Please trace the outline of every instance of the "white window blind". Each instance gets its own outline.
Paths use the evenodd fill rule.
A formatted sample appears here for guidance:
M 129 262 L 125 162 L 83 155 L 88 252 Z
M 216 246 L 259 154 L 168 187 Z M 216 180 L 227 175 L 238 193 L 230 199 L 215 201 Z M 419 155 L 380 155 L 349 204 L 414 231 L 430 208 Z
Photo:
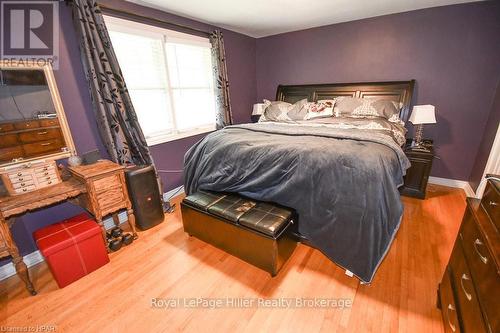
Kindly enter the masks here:
M 105 16 L 107 28 L 138 118 L 149 145 L 165 142 L 213 130 L 215 129 L 215 96 L 210 44 L 208 38 L 199 37 L 159 28 L 126 20 Z

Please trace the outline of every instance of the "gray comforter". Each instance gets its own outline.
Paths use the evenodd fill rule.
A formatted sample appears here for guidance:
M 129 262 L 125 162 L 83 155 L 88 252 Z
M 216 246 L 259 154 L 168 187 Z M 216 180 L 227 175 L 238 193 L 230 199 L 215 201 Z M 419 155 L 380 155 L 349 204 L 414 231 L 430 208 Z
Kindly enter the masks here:
M 400 224 L 403 208 L 397 188 L 402 184 L 405 171 L 409 166 L 409 161 L 389 131 L 363 126 L 358 129 L 347 126 L 333 126 L 312 122 L 305 124 L 261 123 L 230 126 L 210 134 L 193 146 L 185 155 L 184 167 L 185 189 L 188 195 L 200 189 L 218 191 L 236 192 L 254 199 L 273 202 L 296 209 L 299 216 L 299 232 L 334 262 L 352 272 L 364 282 L 370 282 L 389 248 Z

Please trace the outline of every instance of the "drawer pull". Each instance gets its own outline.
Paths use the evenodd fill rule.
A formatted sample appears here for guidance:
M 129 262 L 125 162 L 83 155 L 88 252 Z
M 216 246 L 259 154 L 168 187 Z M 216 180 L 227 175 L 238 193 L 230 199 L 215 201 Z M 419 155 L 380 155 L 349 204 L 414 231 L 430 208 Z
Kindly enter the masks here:
M 37 135 L 44 135 L 48 133 L 47 131 L 40 131 L 42 132 L 37 132 Z
M 25 179 L 23 178 L 19 178 L 19 181 L 23 181 Z
M 470 301 L 472 300 L 472 295 L 466 291 L 464 284 L 464 280 L 470 280 L 470 278 L 464 273 L 461 278 L 461 287 L 467 299 Z
M 449 313 L 450 309 L 451 311 L 455 311 L 455 309 L 452 304 L 449 304 L 447 308 L 447 313 L 448 311 L 447 316 L 448 324 L 452 331 L 454 332 L 456 331 L 456 327 L 455 325 L 451 323 Z
M 489 204 L 491 206 L 498 206 L 498 203 L 493 201 L 490 201 Z
M 50 142 L 48 143 L 42 143 L 41 146 L 48 146 L 53 144 Z
M 50 180 L 51 179 L 50 175 L 49 177 L 46 177 L 46 180 Z
M 474 242 L 474 248 L 476 252 L 480 258 L 483 263 L 486 264 L 487 264 L 488 260 L 488 258 L 482 255 L 478 249 L 478 245 L 481 246 L 484 244 L 477 238 Z
M 25 188 L 23 188 L 22 191 L 25 192 L 28 190 Z
M 21 183 L 20 185 L 24 187 L 25 185 L 25 183 Z
M 22 176 L 22 173 L 18 173 L 17 176 Z

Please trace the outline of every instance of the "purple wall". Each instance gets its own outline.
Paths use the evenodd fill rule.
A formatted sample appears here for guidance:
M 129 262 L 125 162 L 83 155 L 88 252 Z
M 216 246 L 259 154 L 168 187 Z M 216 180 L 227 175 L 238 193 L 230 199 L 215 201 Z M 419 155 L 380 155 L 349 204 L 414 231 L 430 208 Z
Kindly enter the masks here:
M 252 106 L 256 99 L 256 61 L 255 57 L 256 39 L 244 35 L 223 29 L 229 79 L 231 102 L 234 121 L 238 123 L 249 122 Z M 201 139 L 203 135 L 186 138 L 163 144 L 153 146 L 151 149 L 157 168 L 161 170 L 181 170 L 183 165 L 183 157 L 188 148 Z M 112 8 L 135 13 L 140 15 L 186 26 L 209 32 L 213 31 L 216 27 L 165 12 L 128 2 L 115 0 L 101 0 L 100 3 Z M 181 172 L 175 173 L 160 173 L 163 181 L 165 192 L 183 184 Z
M 500 71 L 500 44 L 498 40 L 500 5 L 486 2 L 429 9 L 334 25 L 258 39 L 224 30 L 231 99 L 235 123 L 250 121 L 251 105 L 260 98 L 274 98 L 277 84 L 292 84 L 417 79 L 415 104 L 431 103 L 437 106 L 439 124 L 425 127 L 427 136 L 435 139 L 440 160 L 436 160 L 432 175 L 449 178 L 468 179 L 475 161 L 480 168 L 491 145 L 491 122 L 498 121 L 499 91 L 494 105 L 493 100 Z M 60 58 L 60 69 L 54 72 L 78 154 L 97 148 L 105 153 L 97 132 L 90 99 L 81 65 L 79 52 L 69 7 L 61 3 Z M 22 217 L 24 223 L 16 223 L 12 231 L 23 255 L 37 249 L 30 236 L 34 230 L 80 212 L 79 208 L 66 203 Z M 201 135 L 151 147 L 158 169 L 181 170 L 184 151 L 204 136 Z M 208 31 L 215 28 L 209 25 L 123 1 L 106 0 L 100 2 L 112 7 Z M 162 174 L 166 191 L 182 184 L 182 173 Z
M 79 154 L 98 148 L 104 156 L 108 156 L 102 144 L 97 129 L 87 85 L 80 60 L 80 53 L 71 15 L 71 8 L 60 2 L 60 68 L 54 72 L 55 77 L 75 144 Z M 251 108 L 256 96 L 255 65 L 255 39 L 231 31 L 223 30 L 224 33 L 231 99 L 235 122 L 250 122 Z M 32 232 L 44 226 L 76 214 L 82 210 L 78 207 L 65 203 L 33 213 L 24 215 L 12 228 L 13 234 L 20 248 L 20 252 L 24 255 L 36 250 L 32 237 Z M 200 135 L 150 147 L 158 168 L 178 170 L 182 169 L 183 156 L 189 147 L 204 136 Z M 123 1 L 104 0 L 100 2 L 113 8 L 125 10 L 149 17 L 153 17 L 207 31 L 212 31 L 216 27 Z M 165 190 L 169 190 L 182 184 L 182 173 L 177 173 L 162 174 Z M 0 261 L 0 265 L 7 260 Z
M 470 4 L 441 7 L 391 15 L 282 34 L 257 40 L 257 98 L 275 98 L 277 84 L 296 84 L 417 79 L 414 104 L 432 104 L 436 106 L 438 124 L 426 126 L 424 136 L 434 138 L 439 160 L 435 160 L 432 172 L 433 176 L 465 180 L 469 179 L 476 155 L 489 114 L 500 70 L 500 44 L 499 40 L 500 22 L 500 3 L 483 2 Z
M 500 121 L 500 79 L 497 85 L 495 98 L 493 102 L 489 116 L 476 157 L 469 181 L 473 189 L 476 190 L 482 178 L 485 167 L 494 141 Z

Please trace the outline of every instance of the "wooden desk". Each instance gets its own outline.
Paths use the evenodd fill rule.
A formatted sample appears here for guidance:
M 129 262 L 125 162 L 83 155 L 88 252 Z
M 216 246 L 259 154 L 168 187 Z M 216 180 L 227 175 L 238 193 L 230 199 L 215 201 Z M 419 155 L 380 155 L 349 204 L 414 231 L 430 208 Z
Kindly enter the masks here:
M 106 232 L 103 225 L 103 216 L 113 214 L 113 218 L 117 221 L 117 212 L 122 209 L 127 209 L 129 223 L 135 238 L 137 236 L 135 229 L 135 221 L 124 178 L 124 167 L 109 161 L 100 161 L 92 165 L 69 168 L 73 176 L 68 180 L 53 186 L 19 195 L 0 197 L 0 257 L 11 256 L 18 275 L 25 284 L 27 289 L 33 296 L 37 294 L 30 279 L 27 267 L 19 253 L 18 248 L 11 234 L 11 227 L 15 222 L 15 217 L 36 210 L 69 200 L 74 203 L 83 207 L 95 216 L 102 229 L 104 242 L 106 242 Z

